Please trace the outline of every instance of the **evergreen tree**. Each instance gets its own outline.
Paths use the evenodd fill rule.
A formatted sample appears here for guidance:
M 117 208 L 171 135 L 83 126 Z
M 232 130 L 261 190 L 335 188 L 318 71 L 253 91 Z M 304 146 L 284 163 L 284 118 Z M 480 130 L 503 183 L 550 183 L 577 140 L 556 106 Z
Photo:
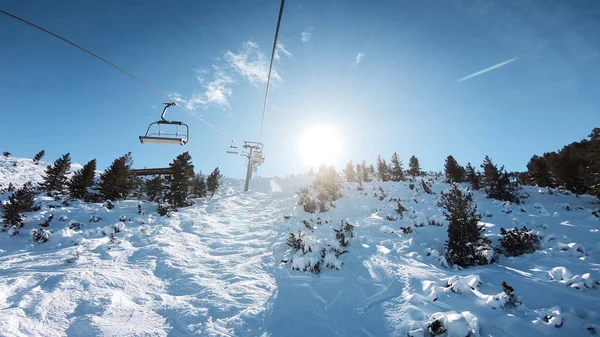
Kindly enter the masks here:
M 453 156 L 449 155 L 446 159 L 445 166 L 444 165 L 445 171 L 445 175 L 448 182 L 453 183 L 460 183 L 465 181 L 466 169 L 460 166 Z
M 375 168 L 372 164 L 368 166 L 369 181 L 370 181 L 374 180 L 376 177 Z
M 347 164 L 345 169 L 344 172 L 346 179 L 348 182 L 352 182 L 356 180 L 356 173 L 354 169 L 354 166 L 351 160 Z
M 365 161 L 363 160 L 360 165 L 361 165 L 361 181 L 364 182 L 369 182 L 371 181 L 370 174 L 370 169 L 367 165 Z
M 457 185 L 453 184 L 451 192 L 442 193 L 441 199 L 437 206 L 445 207 L 444 216 L 449 223 L 448 232 L 448 240 L 446 243 L 446 258 L 449 263 L 458 265 L 462 267 L 467 267 L 473 265 L 487 264 L 487 259 L 481 250 L 486 248 L 489 241 L 483 237 L 484 226 L 479 226 L 478 223 L 481 219 L 481 215 L 477 211 L 477 207 L 472 202 L 472 197 L 471 193 L 465 194 L 459 189 Z
M 391 160 L 391 167 L 390 178 L 391 180 L 396 182 L 404 180 L 404 171 L 402 167 L 402 162 L 398 157 L 397 153 L 394 153 Z
M 169 188 L 167 192 L 167 198 L 170 204 L 174 205 L 176 207 L 182 207 L 190 205 L 187 200 L 188 194 L 190 187 L 191 180 L 194 176 L 194 167 L 191 161 L 191 155 L 186 151 L 174 159 L 172 163 L 169 164 L 173 172 L 173 173 L 168 179 Z
M 553 187 L 553 183 L 551 173 L 547 162 L 545 158 L 534 155 L 530 160 L 527 166 L 528 172 L 527 174 L 528 182 L 541 187 Z
M 408 174 L 414 176 L 422 175 L 421 174 L 421 169 L 417 157 L 413 155 L 413 156 L 410 157 L 409 163 L 409 167 Z
M 96 159 L 93 159 L 84 165 L 82 169 L 74 173 L 70 181 L 69 186 L 69 193 L 71 198 L 78 199 L 87 200 L 88 189 L 92 187 L 94 183 L 95 172 L 96 168 Z
M 164 180 L 161 175 L 157 175 L 152 178 L 145 181 L 144 186 L 144 191 L 149 200 L 153 202 L 157 200 L 157 198 L 161 198 L 163 196 L 164 186 Z
M 98 184 L 100 195 L 106 200 L 117 200 L 126 198 L 134 187 L 134 179 L 128 174 L 133 164 L 133 162 L 130 152 L 123 156 L 114 160 L 107 170 L 101 174 L 99 184 Z
M 482 165 L 480 166 L 484 169 L 483 182 L 488 198 L 518 203 L 521 202 L 517 194 L 517 188 L 516 183 L 512 181 L 510 175 L 505 171 L 503 165 L 499 170 L 497 167 L 488 156 L 486 156 Z
M 363 166 L 360 164 L 356 164 L 356 179 L 359 183 L 360 182 L 364 181 L 363 178 L 364 177 Z
M 378 156 L 377 161 L 377 177 L 380 181 L 384 182 L 389 181 L 389 175 L 390 177 L 389 171 L 389 167 L 386 162 L 385 159 L 382 159 L 381 156 Z
M 27 182 L 22 188 L 18 189 L 9 196 L 8 202 L 0 203 L 0 212 L 2 213 L 3 221 L 3 231 L 14 225 L 17 230 L 23 226 L 22 220 L 23 220 L 21 213 L 33 210 L 34 194 L 31 182 Z
M 45 150 L 42 150 L 36 154 L 33 159 L 33 161 L 36 165 L 39 164 L 39 163 L 44 156 L 45 154 Z
M 342 181 L 339 175 L 333 166 L 322 165 L 313 184 L 314 189 L 318 192 L 317 198 L 320 200 L 334 201 L 340 198 L 341 196 L 340 190 L 343 185 Z
M 479 172 L 476 172 L 474 167 L 469 162 L 466 167 L 466 181 L 471 184 L 471 187 L 475 190 L 479 190 L 481 187 L 481 177 Z
M 199 173 L 192 179 L 191 184 L 192 195 L 196 197 L 197 198 L 203 198 L 207 196 L 207 188 L 205 178 L 201 173 Z
M 211 197 L 213 197 L 216 190 L 220 187 L 221 183 L 220 183 L 219 179 L 222 178 L 222 173 L 221 175 L 218 166 L 208 177 L 206 180 L 207 190 L 211 193 Z
M 42 190 L 49 191 L 55 191 L 62 192 L 65 187 L 66 187 L 68 179 L 67 176 L 70 170 L 71 162 L 70 153 L 66 153 L 60 158 L 55 161 L 54 164 L 47 167 L 45 173 L 44 179 L 40 186 Z
M 4 157 L 8 157 L 7 158 L 12 154 L 10 152 L 6 151 L 4 152 L 3 153 Z

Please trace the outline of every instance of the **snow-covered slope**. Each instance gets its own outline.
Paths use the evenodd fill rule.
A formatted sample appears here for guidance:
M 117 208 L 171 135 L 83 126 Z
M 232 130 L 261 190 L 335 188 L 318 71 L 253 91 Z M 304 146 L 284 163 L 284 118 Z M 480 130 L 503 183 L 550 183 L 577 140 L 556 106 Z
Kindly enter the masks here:
M 17 187 L 19 187 L 29 181 L 33 183 L 40 183 L 43 179 L 46 168 L 52 163 L 40 162 L 36 165 L 33 160 L 26 158 L 6 157 L 2 156 L 0 159 L 0 189 L 5 188 L 11 183 Z M 83 167 L 77 163 L 72 163 L 70 173 L 71 174 Z
M 448 336 L 592 336 L 600 327 L 600 266 L 600 219 L 591 214 L 600 207 L 593 197 L 542 193 L 536 188 L 523 188 L 530 195 L 523 205 L 504 205 L 475 191 L 474 197 L 487 225 L 486 235 L 496 243 L 500 227 L 528 226 L 543 234 L 543 248 L 535 253 L 512 258 L 500 257 L 494 264 L 461 270 L 444 267 L 442 258 L 447 226 L 429 225 L 430 220 L 442 221 L 442 210 L 435 205 L 440 192 L 449 188 L 447 184 L 435 182 L 432 195 L 410 189 L 407 183 L 367 183 L 363 192 L 353 183 L 347 183 L 335 209 L 323 214 L 306 214 L 297 203 L 297 189 L 311 182 L 311 177 L 253 180 L 250 192 L 242 192 L 242 181 L 227 179 L 220 193 L 212 199 L 196 200 L 197 204 L 165 218 L 156 215 L 154 203 L 142 203 L 141 215 L 136 201 L 117 202 L 111 211 L 99 204 L 72 202 L 68 205 L 42 197 L 43 209 L 27 214 L 26 227 L 16 238 L 0 232 L 0 336 L 407 336 L 426 336 L 424 330 L 434 317 L 446 322 Z M 290 233 L 305 232 L 317 247 L 331 241 L 342 219 L 356 226 L 339 270 L 324 268 L 319 275 L 292 270 L 294 256 L 285 242 Z M 47 243 L 35 244 L 27 233 L 51 214 L 55 215 L 49 228 L 54 232 Z M 523 303 L 514 309 L 500 308 L 503 280 L 513 287 Z M 393 198 L 399 199 L 408 210 L 403 219 L 387 220 L 386 215 L 395 215 Z M 415 232 L 404 234 L 398 229 L 410 226 Z M 388 196 L 379 201 L 380 185 Z M 2 170 L 1 181 L 10 181 Z

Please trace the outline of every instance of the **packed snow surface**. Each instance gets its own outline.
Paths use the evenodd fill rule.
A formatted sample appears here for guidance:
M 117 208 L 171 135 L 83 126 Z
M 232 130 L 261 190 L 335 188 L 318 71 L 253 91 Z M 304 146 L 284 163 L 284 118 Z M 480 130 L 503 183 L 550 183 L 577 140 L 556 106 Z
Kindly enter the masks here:
M 432 184 L 433 195 L 424 193 L 417 182 L 413 191 L 407 182 L 365 183 L 361 192 L 356 183 L 346 183 L 335 208 L 325 213 L 307 214 L 297 205 L 299 188 L 308 185 L 313 177 L 303 176 L 289 178 L 258 179 L 251 182 L 251 192 L 242 192 L 242 181 L 227 179 L 216 197 L 196 200 L 196 204 L 167 217 L 158 216 L 155 203 L 141 202 L 142 213 L 138 215 L 138 200 L 116 202 L 111 211 L 102 205 L 59 200 L 38 195 L 42 209 L 26 213 L 25 227 L 13 238 L 6 232 L 0 233 L 0 336 L 429 336 L 429 325 L 436 320 L 444 324 L 439 336 L 593 336 L 600 333 L 600 219 L 591 213 L 600 208 L 596 198 L 524 187 L 522 192 L 530 195 L 521 206 L 487 199 L 482 191 L 473 192 L 486 229 L 485 234 L 496 246 L 501 227 L 527 226 L 542 236 L 542 247 L 534 253 L 515 257 L 496 256 L 492 265 L 461 269 L 447 266 L 444 256 L 447 225 L 437 204 L 440 193 L 450 187 L 439 178 Z M 20 186 L 28 180 L 39 182 L 46 164 L 35 165 L 28 159 L 0 158 L 0 189 L 11 183 Z M 343 220 L 354 226 L 354 235 L 342 256 L 327 253 L 323 259 L 331 268 L 323 267 L 319 275 L 301 269 L 322 257 L 313 250 L 336 246 L 334 228 L 339 228 Z M 45 243 L 34 243 L 29 233 L 53 213 L 50 239 Z M 304 236 L 312 252 L 293 252 L 286 243 L 291 232 Z M 520 304 L 511 308 L 501 285 L 503 281 L 512 286 Z M 407 210 L 401 218 L 395 211 L 398 199 Z M 9 194 L 2 194 L 0 200 L 6 200 Z M 412 232 L 400 229 L 411 226 Z

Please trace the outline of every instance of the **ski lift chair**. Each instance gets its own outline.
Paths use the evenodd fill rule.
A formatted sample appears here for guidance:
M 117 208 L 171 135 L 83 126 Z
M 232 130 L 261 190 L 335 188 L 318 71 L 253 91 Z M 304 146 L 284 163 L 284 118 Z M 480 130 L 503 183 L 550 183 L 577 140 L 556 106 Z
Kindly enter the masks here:
M 238 148 L 237 147 L 233 145 L 233 141 L 232 140 L 231 144 L 227 150 L 226 153 L 231 154 L 239 154 Z
M 140 142 L 144 144 L 149 143 L 160 144 L 185 145 L 189 139 L 189 130 L 188 125 L 179 121 L 168 121 L 164 118 L 169 107 L 176 105 L 173 101 L 168 103 L 164 103 L 165 107 L 161 115 L 161 120 L 154 122 L 150 124 L 145 135 L 143 136 L 139 136 Z M 163 130 L 163 126 L 168 126 L 165 128 L 172 128 L 169 126 L 175 126 L 175 131 L 166 132 Z

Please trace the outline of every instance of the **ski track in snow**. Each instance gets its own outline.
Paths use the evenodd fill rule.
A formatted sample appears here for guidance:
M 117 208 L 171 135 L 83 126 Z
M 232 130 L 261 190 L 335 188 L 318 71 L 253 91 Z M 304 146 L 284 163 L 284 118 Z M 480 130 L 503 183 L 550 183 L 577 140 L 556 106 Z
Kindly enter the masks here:
M 115 202 L 116 208 L 109 211 L 100 204 L 73 203 L 63 207 L 50 198 L 42 198 L 42 211 L 29 213 L 24 228 L 16 238 L 0 232 L 0 335 L 5 336 L 312 336 L 407 336 L 423 336 L 431 316 L 439 312 L 457 324 L 449 330 L 449 336 L 473 327 L 472 336 L 570 335 L 585 336 L 600 325 L 599 299 L 600 259 L 600 219 L 591 216 L 590 210 L 599 208 L 592 198 L 538 193 L 537 188 L 525 188 L 531 196 L 523 205 L 508 205 L 485 198 L 481 192 L 474 192 L 480 212 L 492 216 L 483 218 L 487 236 L 497 242 L 499 228 L 527 225 L 544 235 L 541 251 L 519 257 L 502 258 L 491 265 L 460 270 L 441 266 L 447 226 L 414 226 L 443 218 L 434 200 L 449 185 L 433 183 L 434 196 L 408 189 L 407 183 L 369 183 L 359 192 L 355 183 L 347 183 L 337 207 L 324 214 L 306 214 L 297 203 L 296 190 L 311 181 L 311 176 L 286 179 L 254 179 L 251 193 L 240 192 L 241 181 L 230 180 L 215 199 L 197 200 L 194 207 L 183 208 L 169 217 L 158 217 L 153 203 L 142 203 L 144 214 L 137 215 L 137 201 Z M 306 229 L 301 220 L 316 222 L 320 218 L 331 222 L 320 229 L 330 232 L 330 227 L 344 218 L 354 225 L 356 237 L 350 240 L 349 253 L 343 255 L 340 271 L 324 268 L 319 275 L 294 270 L 280 261 L 288 257 L 287 235 Z M 19 186 L 27 180 L 39 181 L 45 165 L 34 166 L 28 159 L 0 159 L 0 185 L 12 180 Z M 514 309 L 497 308 L 492 296 L 502 292 L 501 281 L 511 284 L 524 304 Z M 55 232 L 46 244 L 34 244 L 27 233 L 51 213 L 56 216 L 49 228 Z M 398 198 L 407 209 L 404 218 L 387 221 L 386 214 L 394 214 L 395 203 L 386 199 Z M 110 231 L 125 216 L 125 228 L 114 235 L 114 241 L 102 232 Z M 70 221 L 82 222 L 84 230 L 68 230 Z M 389 194 L 383 202 L 377 199 L 380 185 Z M 414 233 L 404 234 L 398 229 L 412 225 Z M 102 219 L 90 223 L 92 216 Z M 554 317 L 548 323 L 543 316 Z

